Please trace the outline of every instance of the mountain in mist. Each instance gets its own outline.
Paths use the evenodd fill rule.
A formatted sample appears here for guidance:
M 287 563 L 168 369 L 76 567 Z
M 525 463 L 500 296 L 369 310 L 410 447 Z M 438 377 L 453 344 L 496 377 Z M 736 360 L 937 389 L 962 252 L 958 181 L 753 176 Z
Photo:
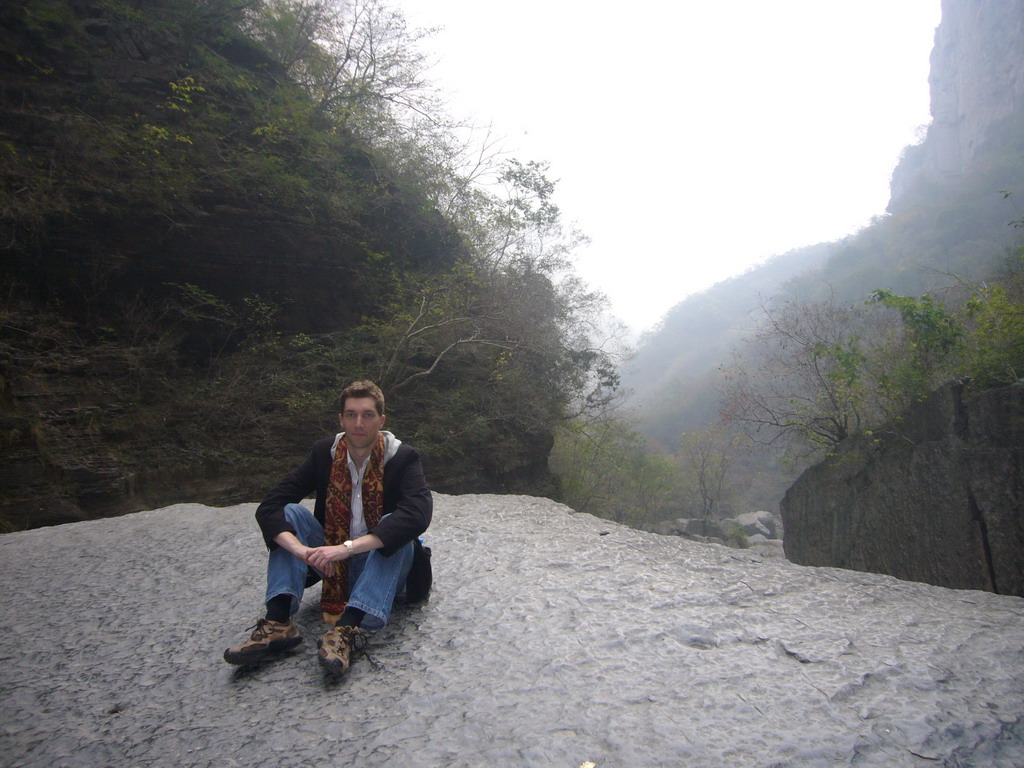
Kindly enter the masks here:
M 632 391 L 641 429 L 657 444 L 671 451 L 681 432 L 707 424 L 717 413 L 717 371 L 752 324 L 762 301 L 778 295 L 807 300 L 829 298 L 848 303 L 863 302 L 873 289 L 884 288 L 906 296 L 938 292 L 959 282 L 983 280 L 1000 271 L 1018 232 L 1007 224 L 1021 217 L 1019 200 L 1024 199 L 1024 0 L 995 3 L 978 0 L 944 0 L 931 61 L 930 85 L 932 121 L 922 142 L 905 150 L 891 180 L 891 198 L 886 214 L 850 238 L 788 252 L 685 300 L 668 312 L 658 328 L 643 338 L 635 358 L 623 373 L 623 384 Z
M 835 244 L 820 244 L 793 250 L 774 257 L 738 276 L 730 278 L 686 299 L 668 312 L 657 328 L 643 336 L 636 356 L 625 370 L 625 386 L 632 391 L 635 402 L 639 405 L 650 436 L 667 444 L 675 435 L 705 423 L 713 416 L 716 406 L 712 382 L 719 366 L 753 322 L 759 302 L 777 293 L 795 275 L 820 268 L 836 250 Z

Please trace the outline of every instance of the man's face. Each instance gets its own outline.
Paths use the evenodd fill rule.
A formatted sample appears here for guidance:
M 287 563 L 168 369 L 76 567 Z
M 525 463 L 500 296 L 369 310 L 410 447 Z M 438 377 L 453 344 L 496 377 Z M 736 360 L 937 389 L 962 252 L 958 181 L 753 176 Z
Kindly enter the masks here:
M 375 401 L 371 397 L 357 398 L 348 397 L 345 401 L 340 418 L 342 428 L 345 433 L 345 439 L 349 447 L 358 451 L 370 450 L 375 442 L 379 433 L 385 422 L 385 417 L 377 413 Z

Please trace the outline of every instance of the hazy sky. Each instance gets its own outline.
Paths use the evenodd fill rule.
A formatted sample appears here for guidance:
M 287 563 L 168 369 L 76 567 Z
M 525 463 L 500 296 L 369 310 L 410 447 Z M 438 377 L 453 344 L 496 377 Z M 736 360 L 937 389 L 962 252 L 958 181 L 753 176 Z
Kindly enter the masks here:
M 773 255 L 799 246 L 842 238 L 885 211 L 890 174 L 901 151 L 928 121 L 928 63 L 941 0 L 664 0 L 602 5 L 580 0 L 521 0 L 499 3 L 476 0 L 397 0 L 411 26 L 442 28 L 422 46 L 437 62 L 430 76 L 449 96 L 454 114 L 491 124 L 515 158 L 549 161 L 562 213 L 593 241 L 577 254 L 577 272 L 611 298 L 613 312 L 638 332 L 649 328 L 680 300 Z

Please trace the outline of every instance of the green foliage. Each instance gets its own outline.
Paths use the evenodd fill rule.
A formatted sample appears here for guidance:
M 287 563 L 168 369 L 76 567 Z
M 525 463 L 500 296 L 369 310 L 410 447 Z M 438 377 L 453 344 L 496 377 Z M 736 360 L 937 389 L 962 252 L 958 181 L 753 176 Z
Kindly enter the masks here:
M 431 32 L 409 30 L 400 12 L 377 0 L 356 0 L 344 3 L 327 0 L 270 0 L 248 18 L 247 30 L 276 60 L 290 79 L 301 86 L 317 113 L 375 143 L 398 138 L 397 134 L 406 134 L 410 116 L 434 116 L 439 106 L 423 76 L 428 62 L 416 44 Z M 397 142 L 389 142 L 391 151 Z
M 727 421 L 746 425 L 755 438 L 773 441 L 781 436 L 809 446 L 814 450 L 827 449 L 857 431 L 872 417 L 879 406 L 871 396 L 875 389 L 864 367 L 865 356 L 859 318 L 853 309 L 826 302 L 807 304 L 789 301 L 777 307 L 763 306 L 764 319 L 758 332 L 751 340 L 749 358 L 739 357 L 727 371 L 721 410 Z M 767 438 L 761 437 L 762 430 L 767 431 Z
M 727 506 L 727 499 L 733 492 L 731 471 L 740 447 L 740 438 L 728 425 L 720 422 L 713 422 L 702 429 L 687 433 L 682 436 L 676 456 L 681 488 L 688 503 L 683 504 L 687 515 L 705 520 L 721 517 Z
M 867 310 L 856 307 L 840 307 L 830 302 L 812 303 L 784 302 L 778 307 L 765 307 L 765 322 L 753 341 L 753 356 L 732 366 L 724 393 L 723 410 L 728 419 L 748 426 L 755 432 L 765 429 L 769 440 L 788 437 L 792 446 L 802 443 L 813 451 L 826 452 L 843 440 L 897 417 L 955 370 L 963 334 L 961 323 L 930 295 L 913 300 L 886 290 L 875 290 L 866 304 Z
M 644 438 L 633 430 L 625 420 L 613 416 L 588 420 L 580 419 L 562 424 L 556 432 L 556 439 L 550 460 L 552 469 L 560 478 L 560 499 L 574 509 L 636 527 L 646 527 L 657 521 L 679 516 L 679 474 L 670 458 L 647 453 Z
M 510 263 L 503 269 L 479 269 L 468 263 L 424 282 L 395 278 L 389 289 L 390 300 L 357 329 L 365 344 L 366 371 L 390 394 L 397 393 L 405 411 L 410 403 L 424 403 L 411 427 L 417 443 L 449 464 L 473 461 L 473 457 L 488 453 L 517 452 L 516 436 L 531 435 L 542 439 L 572 414 L 599 411 L 618 383 L 612 356 L 589 346 L 589 337 L 581 328 L 591 307 L 589 296 L 576 297 L 549 277 Z M 450 423 L 462 425 L 454 440 Z M 426 407 L 431 399 L 444 407 Z
M 958 346 L 962 336 L 962 330 L 956 319 L 945 310 L 941 303 L 926 295 L 916 300 L 909 297 L 895 295 L 891 291 L 875 289 L 868 302 L 881 304 L 898 312 L 909 340 L 912 357 L 910 362 L 923 377 L 929 377 Z
M 965 345 L 967 350 L 966 371 L 974 387 L 985 388 L 1012 384 L 1024 377 L 1024 276 L 1019 271 L 1007 278 L 1003 284 L 981 286 L 967 302 L 966 309 L 972 324 Z
M 194 97 L 206 92 L 206 88 L 198 84 L 193 76 L 187 76 L 169 84 L 171 95 L 163 106 L 168 109 L 184 113 L 188 113 L 194 102 Z
M 732 525 L 725 533 L 725 541 L 728 546 L 742 549 L 749 548 L 750 544 L 747 536 L 743 528 L 737 525 Z
M 0 128 L 0 239 L 7 248 L 5 301 L 47 332 L 77 327 L 81 333 L 60 343 L 77 360 L 108 360 L 80 375 L 84 420 L 45 426 L 54 435 L 90 429 L 99 445 L 114 444 L 125 470 L 161 466 L 188 477 L 252 468 L 250 446 L 273 445 L 265 466 L 285 470 L 314 436 L 333 428 L 336 391 L 352 378 L 377 377 L 389 398 L 390 424 L 425 452 L 436 488 L 549 491 L 551 481 L 543 469 L 554 429 L 572 416 L 602 410 L 618 385 L 615 356 L 602 345 L 604 301 L 570 273 L 568 256 L 584 238 L 562 225 L 544 163 L 493 160 L 467 150 L 422 77 L 425 61 L 399 13 L 377 0 L 344 3 L 327 0 L 157 0 L 148 4 L 26 0 L 0 7 L 0 22 L 13 33 L 0 42 L 5 83 L 0 102 L 11 122 Z M 72 366 L 70 358 L 52 366 L 42 336 L 27 318 L 13 326 L 33 344 L 11 343 L 13 368 L 1 373 L 16 388 L 58 387 Z
M 550 165 L 533 161 L 526 163 L 513 159 L 507 162 L 499 177 L 501 183 L 507 185 L 512 192 L 508 196 L 508 202 L 504 214 L 510 228 L 521 230 L 532 228 L 540 230 L 557 223 L 560 215 L 558 208 L 552 201 L 555 185 L 545 176 Z
M 909 148 L 894 175 L 889 210 L 852 236 L 774 257 L 754 269 L 686 299 L 668 312 L 660 325 L 643 340 L 623 379 L 643 405 L 638 428 L 663 450 L 673 450 L 681 433 L 695 431 L 716 420 L 718 390 L 726 392 L 722 407 L 765 444 L 749 473 L 773 478 L 753 503 L 767 505 L 780 498 L 794 471 L 818 458 L 843 436 L 893 422 L 929 388 L 947 379 L 970 375 L 973 389 L 1018 381 L 1021 373 L 1016 314 L 1021 298 L 1019 285 L 1001 271 L 1004 253 L 1020 254 L 1024 213 L 1013 193 L 997 191 L 1018 188 L 1024 175 L 1024 121 L 1014 112 L 986 127 L 986 141 L 964 159 L 964 174 L 952 177 L 929 170 L 935 147 L 924 144 Z M 773 297 L 772 312 L 782 311 L 785 299 L 807 308 L 826 303 L 849 310 L 849 324 L 824 334 L 821 347 L 794 338 L 775 345 L 763 336 L 771 328 L 767 317 L 752 332 L 749 328 L 763 297 Z M 893 297 L 906 297 L 901 317 L 899 302 L 861 304 L 880 285 Z M 976 308 L 968 312 L 961 302 L 965 293 L 976 292 Z M 721 365 L 728 379 L 723 385 L 713 371 Z M 737 346 L 736 358 L 730 365 L 730 350 Z M 802 351 L 788 360 L 783 352 Z M 749 345 L 742 338 L 759 337 Z M 956 341 L 957 325 L 964 334 Z
M 879 289 L 873 291 L 863 311 L 853 307 L 840 311 L 831 304 L 784 303 L 781 308 L 766 308 L 766 322 L 756 340 L 755 355 L 731 368 L 723 400 L 725 416 L 754 430 L 766 428 L 770 439 L 790 436 L 824 453 L 853 434 L 871 432 L 887 422 L 898 421 L 907 408 L 944 381 L 967 375 L 976 389 L 1017 382 L 1024 364 L 1024 283 L 1018 271 L 998 283 L 976 287 L 960 311 L 952 312 L 930 295 L 914 298 Z

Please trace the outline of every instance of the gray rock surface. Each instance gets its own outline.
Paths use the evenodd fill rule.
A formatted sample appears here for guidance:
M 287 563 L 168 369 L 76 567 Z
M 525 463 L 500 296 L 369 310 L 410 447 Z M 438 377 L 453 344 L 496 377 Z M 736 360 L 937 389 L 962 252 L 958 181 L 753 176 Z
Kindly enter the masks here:
M 327 683 L 315 660 L 315 641 L 321 630 L 314 588 L 297 616 L 307 642 L 281 661 L 250 670 L 234 670 L 220 656 L 257 618 L 266 559 L 249 504 L 223 509 L 189 505 L 0 536 L 0 589 L 5 596 L 0 649 L 0 762 L 7 766 L 479 766 L 688 766 L 995 766 L 1024 766 L 1024 599 L 975 591 L 958 591 L 871 574 L 801 566 L 732 549 L 632 530 L 535 497 L 437 495 L 435 522 L 426 536 L 434 551 L 436 590 L 427 606 L 400 609 L 371 645 L 379 668 L 360 658 L 340 684 Z
M 755 537 L 781 545 L 782 535 L 782 521 L 770 512 L 764 511 L 755 511 L 724 519 L 678 518 L 656 522 L 651 528 L 653 532 L 665 535 L 679 535 L 695 541 L 706 542 L 725 543 L 729 533 L 736 529 L 740 529 L 747 538 Z
M 770 511 L 754 511 L 739 515 L 734 518 L 735 523 L 741 527 L 747 536 L 762 535 L 769 539 L 781 539 L 781 522 Z
M 918 404 L 897 424 L 849 439 L 837 446 L 832 456 L 805 471 L 786 493 L 780 507 L 786 531 L 784 552 L 793 563 L 865 570 L 952 588 L 985 590 L 1024 597 L 1024 387 L 1005 387 L 968 397 L 963 383 L 955 382 L 939 388 Z

